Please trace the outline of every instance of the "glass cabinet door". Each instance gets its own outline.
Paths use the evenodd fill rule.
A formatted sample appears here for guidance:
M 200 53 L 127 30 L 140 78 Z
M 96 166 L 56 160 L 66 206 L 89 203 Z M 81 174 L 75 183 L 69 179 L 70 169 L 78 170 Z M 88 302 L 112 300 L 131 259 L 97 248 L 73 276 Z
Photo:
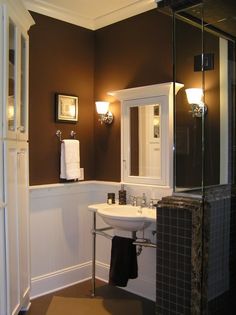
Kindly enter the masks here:
M 22 135 L 26 133 L 27 131 L 27 124 L 26 126 L 27 118 L 27 76 L 26 63 L 27 53 L 26 47 L 27 43 L 25 38 L 22 34 L 21 37 L 21 56 L 20 71 L 21 75 L 20 80 L 21 84 L 20 85 L 20 98 L 18 122 L 18 132 Z
M 16 131 L 16 77 L 17 73 L 16 64 L 16 27 L 12 21 L 10 19 L 9 24 L 9 47 L 8 56 L 9 54 L 8 61 L 8 90 L 7 109 L 6 113 L 7 123 L 7 127 L 8 133 Z
M 27 86 L 28 82 L 27 69 L 27 50 L 28 48 L 27 35 L 23 34 L 18 26 L 17 26 L 9 19 L 9 28 L 8 61 L 8 92 L 7 97 L 6 120 L 6 137 L 12 139 L 27 140 L 27 101 L 28 103 L 27 94 Z

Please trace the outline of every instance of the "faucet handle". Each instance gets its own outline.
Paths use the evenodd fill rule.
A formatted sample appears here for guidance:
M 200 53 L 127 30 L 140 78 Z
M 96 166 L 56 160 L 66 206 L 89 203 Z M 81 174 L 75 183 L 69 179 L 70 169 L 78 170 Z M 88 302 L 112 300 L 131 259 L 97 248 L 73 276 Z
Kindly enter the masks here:
M 144 207 L 147 205 L 147 199 L 145 193 L 143 193 L 141 202 L 141 206 Z
M 138 197 L 130 195 L 130 202 L 132 205 L 133 206 L 137 206 L 137 199 Z
M 150 199 L 149 206 L 149 208 L 152 208 L 150 209 L 154 208 L 154 204 L 153 199 Z
M 150 199 L 149 208 L 153 208 L 151 209 L 156 208 L 154 206 L 154 202 L 155 204 L 161 199 L 156 198 L 152 198 Z

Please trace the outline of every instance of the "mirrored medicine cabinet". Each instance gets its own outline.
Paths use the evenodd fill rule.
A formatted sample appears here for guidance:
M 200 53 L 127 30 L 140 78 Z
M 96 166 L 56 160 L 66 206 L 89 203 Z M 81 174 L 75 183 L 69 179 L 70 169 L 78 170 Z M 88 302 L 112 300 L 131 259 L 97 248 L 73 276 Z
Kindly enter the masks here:
M 132 183 L 172 187 L 173 177 L 173 90 L 174 86 L 172 82 L 165 83 L 139 87 L 110 92 L 108 94 L 113 96 L 121 101 L 121 178 L 124 183 Z M 184 85 L 177 83 L 175 85 L 175 94 Z

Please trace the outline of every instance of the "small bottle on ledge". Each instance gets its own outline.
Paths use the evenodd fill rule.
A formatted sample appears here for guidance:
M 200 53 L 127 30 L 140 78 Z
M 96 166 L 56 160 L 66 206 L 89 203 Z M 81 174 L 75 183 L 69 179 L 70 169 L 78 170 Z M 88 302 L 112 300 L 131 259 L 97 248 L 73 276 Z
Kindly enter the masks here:
M 110 204 L 115 204 L 115 193 L 108 193 L 107 196 L 107 203 Z

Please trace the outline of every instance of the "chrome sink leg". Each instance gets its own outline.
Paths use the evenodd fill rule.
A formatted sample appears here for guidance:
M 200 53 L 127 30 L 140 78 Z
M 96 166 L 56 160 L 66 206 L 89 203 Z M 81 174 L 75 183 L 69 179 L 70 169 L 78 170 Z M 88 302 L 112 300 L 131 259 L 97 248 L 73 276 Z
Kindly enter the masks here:
M 132 239 L 136 240 L 137 238 L 136 234 L 138 233 L 135 231 L 133 231 L 132 234 Z

